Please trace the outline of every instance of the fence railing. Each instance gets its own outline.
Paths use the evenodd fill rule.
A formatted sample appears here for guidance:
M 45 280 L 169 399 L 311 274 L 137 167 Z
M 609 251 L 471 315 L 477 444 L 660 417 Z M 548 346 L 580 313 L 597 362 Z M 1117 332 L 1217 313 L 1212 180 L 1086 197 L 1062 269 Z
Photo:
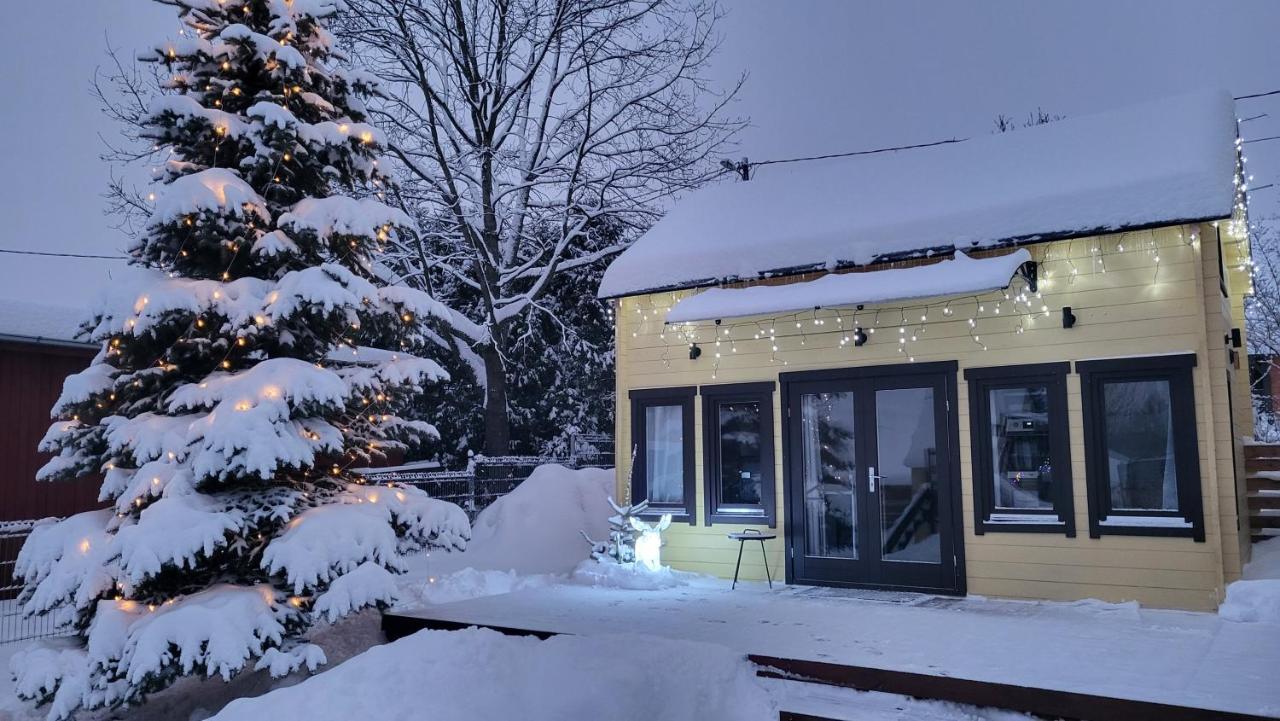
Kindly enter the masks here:
M 464 509 L 472 519 L 497 499 L 509 493 L 530 476 L 537 466 L 554 463 L 573 468 L 612 467 L 614 458 L 612 437 L 605 434 L 581 434 L 571 437 L 569 457 L 526 456 L 474 457 L 468 469 L 449 471 L 407 469 L 403 467 L 385 471 L 371 469 L 364 475 L 370 482 L 383 483 L 394 482 L 417 486 L 433 497 L 452 502 Z
M 62 635 L 70 631 L 54 623 L 51 616 L 24 617 L 17 599 L 23 585 L 13 576 L 18 553 L 25 542 L 35 521 L 0 522 L 0 644 L 36 638 Z

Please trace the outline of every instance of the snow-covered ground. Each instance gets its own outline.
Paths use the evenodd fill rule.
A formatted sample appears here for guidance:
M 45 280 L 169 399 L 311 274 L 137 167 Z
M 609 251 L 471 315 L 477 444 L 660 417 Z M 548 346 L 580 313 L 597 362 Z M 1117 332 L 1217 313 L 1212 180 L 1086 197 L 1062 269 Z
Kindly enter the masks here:
M 1253 544 L 1251 561 L 1243 569 L 1242 579 L 1228 586 L 1225 600 L 1218 610 L 1222 617 L 1236 621 L 1280 624 L 1280 537 Z
M 504 626 L 588 636 L 620 630 L 665 638 L 716 643 L 746 653 L 958 677 L 1264 715 L 1280 715 L 1280 685 L 1275 684 L 1275 669 L 1280 667 L 1280 624 L 1235 622 L 1214 614 L 1139 608 L 1136 604 L 1028 602 L 971 597 L 966 599 L 795 586 L 770 589 L 759 583 L 739 584 L 735 591 L 722 579 L 699 579 L 677 588 L 644 592 L 562 583 L 421 609 L 423 617 L 466 624 L 500 623 Z
M 305 718 L 311 721 L 345 721 L 350 718 L 397 719 L 421 718 L 436 721 L 470 721 L 519 718 L 529 721 L 561 721 L 566 719 L 663 720 L 775 721 L 778 715 L 771 696 L 756 679 L 754 668 L 741 655 L 717 645 L 625 635 L 558 637 L 543 641 L 525 637 L 509 637 L 490 630 L 474 629 L 454 632 L 425 632 L 373 649 L 339 667 L 300 684 L 259 698 L 235 702 L 214 718 L 219 721 L 261 718 Z
M 634 590 L 634 579 L 584 563 L 590 549 L 578 530 L 598 539 L 606 535 L 613 472 L 547 466 L 479 516 L 467 551 L 417 556 L 401 581 L 401 610 L 429 607 L 432 615 L 500 613 L 504 624 L 575 632 L 546 641 L 501 636 L 488 631 L 424 632 L 385 646 L 373 612 L 316 633 L 331 663 L 311 679 L 300 673 L 275 682 L 264 673 L 246 674 L 229 682 L 187 679 L 118 718 L 139 721 L 309 717 L 382 719 L 607 718 L 612 720 L 777 718 L 777 709 L 861 721 L 1027 721 L 1020 714 L 756 677 L 743 652 L 752 651 L 1043 685 L 1265 713 L 1280 713 L 1280 695 L 1270 672 L 1280 664 L 1280 626 L 1273 588 L 1280 580 L 1280 540 L 1258 544 L 1244 579 L 1231 587 L 1220 615 L 1145 610 L 1132 604 L 1044 603 L 847 592 L 830 589 L 742 584 L 733 592 L 723 580 L 676 572 L 650 590 Z M 44 715 L 17 703 L 6 674 L 0 680 L 0 721 L 35 721 Z M 7 668 L 9 658 L 22 644 L 0 645 L 0 670 Z M 113 716 L 92 713 L 91 721 Z

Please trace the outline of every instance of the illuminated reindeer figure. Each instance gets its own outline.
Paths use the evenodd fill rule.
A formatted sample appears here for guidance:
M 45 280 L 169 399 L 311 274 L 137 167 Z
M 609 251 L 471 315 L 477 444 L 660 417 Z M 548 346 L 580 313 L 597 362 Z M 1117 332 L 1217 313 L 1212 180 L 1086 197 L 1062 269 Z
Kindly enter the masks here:
M 655 525 L 650 526 L 635 516 L 631 516 L 629 520 L 632 528 L 640 534 L 634 541 L 634 557 L 637 562 L 645 566 L 648 571 L 655 572 L 661 568 L 660 551 L 662 544 L 661 533 L 670 526 L 672 519 L 671 514 L 663 514 Z
M 651 527 L 639 518 L 647 509 L 650 503 L 646 500 L 635 504 L 618 505 L 611 496 L 608 501 L 615 514 L 609 517 L 609 535 L 607 541 L 596 542 L 583 531 L 579 532 L 592 548 L 591 557 L 598 561 L 625 564 L 638 561 L 650 571 L 656 571 L 660 566 L 661 532 L 669 528 L 672 518 L 670 514 L 665 514 Z M 632 463 L 634 468 L 635 451 L 633 448 Z M 630 489 L 630 477 L 626 486 Z

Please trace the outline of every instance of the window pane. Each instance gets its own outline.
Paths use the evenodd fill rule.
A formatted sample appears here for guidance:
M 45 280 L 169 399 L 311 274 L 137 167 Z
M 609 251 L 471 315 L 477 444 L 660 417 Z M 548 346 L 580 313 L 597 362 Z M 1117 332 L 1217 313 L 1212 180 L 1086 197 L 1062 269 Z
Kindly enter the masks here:
M 1112 508 L 1116 510 L 1178 510 L 1170 386 L 1167 380 L 1108 382 L 1103 385 L 1105 421 L 1105 439 Z
M 718 407 L 718 414 L 720 445 L 720 474 L 721 490 L 720 503 L 726 505 L 761 505 L 762 473 L 761 403 L 757 402 L 722 403 Z
M 1050 460 L 1048 388 L 1040 384 L 1024 387 L 991 389 L 988 396 L 989 404 L 993 484 L 996 509 L 1053 509 L 1053 481 Z
M 649 502 L 656 503 L 684 504 L 684 462 L 683 407 L 679 405 L 655 406 L 645 407 L 645 471 Z
M 875 400 L 877 452 L 880 478 L 877 492 L 881 500 L 882 560 L 939 563 L 941 559 L 939 514 L 936 486 L 938 460 L 935 433 L 935 406 L 932 388 L 876 390 Z
M 819 557 L 857 558 L 856 537 L 856 500 L 854 482 L 856 469 L 854 427 L 854 400 L 852 392 L 807 394 L 801 396 L 802 479 L 804 486 L 806 555 Z

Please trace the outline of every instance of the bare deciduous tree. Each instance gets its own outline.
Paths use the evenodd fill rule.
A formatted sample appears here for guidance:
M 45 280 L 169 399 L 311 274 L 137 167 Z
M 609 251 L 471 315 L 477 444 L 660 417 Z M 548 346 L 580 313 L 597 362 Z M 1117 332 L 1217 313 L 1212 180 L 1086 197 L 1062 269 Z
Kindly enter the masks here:
M 423 232 L 415 239 L 388 248 L 387 263 L 400 282 L 435 293 L 470 320 L 449 326 L 452 337 L 439 339 L 467 357 L 485 391 L 485 452 L 500 455 L 510 448 L 507 353 L 514 330 L 527 314 L 553 312 L 540 301 L 558 274 L 589 266 L 617 253 L 661 212 L 665 199 L 723 172 L 715 163 L 742 124 L 724 114 L 739 85 L 714 93 L 702 75 L 715 48 L 716 6 L 703 0 L 357 0 L 340 35 L 355 57 L 381 79 L 384 98 L 372 115 L 390 135 L 398 182 L 393 198 L 416 216 Z

